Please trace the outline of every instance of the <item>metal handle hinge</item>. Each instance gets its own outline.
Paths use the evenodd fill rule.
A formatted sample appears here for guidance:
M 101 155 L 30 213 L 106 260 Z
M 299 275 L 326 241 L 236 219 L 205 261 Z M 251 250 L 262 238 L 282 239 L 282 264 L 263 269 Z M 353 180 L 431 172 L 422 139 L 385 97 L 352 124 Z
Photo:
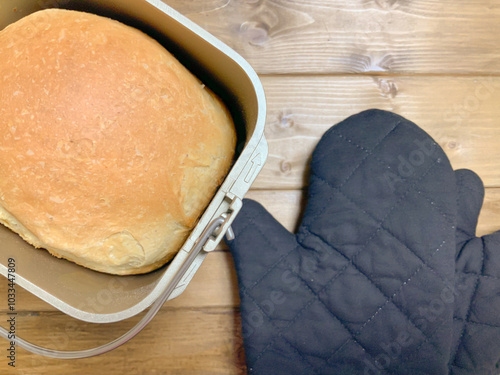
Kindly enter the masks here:
M 219 216 L 224 218 L 224 222 L 214 230 L 211 237 L 207 241 L 203 248 L 204 252 L 210 252 L 214 250 L 218 244 L 227 233 L 229 239 L 234 238 L 234 233 L 231 228 L 231 225 L 242 206 L 242 200 L 231 193 L 227 193 L 223 204 L 228 205 L 226 211 Z

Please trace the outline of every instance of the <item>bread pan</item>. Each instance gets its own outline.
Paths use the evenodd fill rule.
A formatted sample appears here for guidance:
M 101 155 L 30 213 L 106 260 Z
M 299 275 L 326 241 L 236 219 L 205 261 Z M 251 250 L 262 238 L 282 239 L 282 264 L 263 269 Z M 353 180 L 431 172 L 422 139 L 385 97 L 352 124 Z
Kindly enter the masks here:
M 170 263 L 157 271 L 145 275 L 129 276 L 116 276 L 99 273 L 53 257 L 46 250 L 37 250 L 22 240 L 19 236 L 0 225 L 0 272 L 7 277 L 8 258 L 15 259 L 17 284 L 63 312 L 80 320 L 97 323 L 115 322 L 134 316 L 150 306 L 166 288 L 204 230 L 214 220 L 222 216 L 226 221 L 196 258 L 183 278 L 177 284 L 170 298 L 174 298 L 182 293 L 203 261 L 208 251 L 213 250 L 224 235 L 241 206 L 241 201 L 262 167 L 267 157 L 267 144 L 264 137 L 264 129 L 266 110 L 263 88 L 256 74 L 245 60 L 223 43 L 161 1 L 155 0 L 2 0 L 0 4 L 0 29 L 35 11 L 47 8 L 60 8 L 84 11 L 106 16 L 142 30 L 160 42 L 170 51 L 193 73 L 222 98 L 232 113 L 238 135 L 237 155 L 233 166 L 222 185 L 201 217 L 180 251 Z M 37 32 L 35 24 L 28 32 Z

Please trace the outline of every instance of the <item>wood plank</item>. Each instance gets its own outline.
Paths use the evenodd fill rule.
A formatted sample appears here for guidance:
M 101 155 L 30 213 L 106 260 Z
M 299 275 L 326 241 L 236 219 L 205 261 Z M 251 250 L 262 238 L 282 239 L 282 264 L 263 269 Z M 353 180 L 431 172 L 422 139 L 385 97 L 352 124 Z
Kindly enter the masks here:
M 481 0 L 472 2 L 432 1 L 375 0 L 356 2 L 345 0 L 319 0 L 307 1 L 289 0 L 247 1 L 215 0 L 201 1 L 163 0 L 232 47 L 251 63 L 260 74 L 287 73 L 411 73 L 466 74 L 478 72 L 491 74 L 500 72 L 500 56 L 497 48 L 500 31 L 500 7 L 497 1 Z
M 2 355 L 0 361 L 0 372 L 4 374 L 62 375 L 73 374 L 170 374 L 174 375 L 189 374 L 229 374 L 234 375 L 245 374 L 245 368 L 241 334 L 241 326 L 239 313 L 231 308 L 211 308 L 203 310 L 171 309 L 164 308 L 144 330 L 127 344 L 105 355 L 81 360 L 57 360 L 33 355 L 17 347 L 16 369 L 12 371 L 8 367 L 6 356 Z M 124 333 L 137 321 L 138 317 L 124 322 L 96 325 L 77 321 L 56 311 L 17 315 L 16 330 L 18 335 L 37 344 L 61 350 L 73 350 L 89 348 L 106 343 Z M 7 341 L 1 340 L 2 353 L 7 353 Z M 8 318 L 5 314 L 0 314 L 0 321 L 6 322 Z
M 264 168 L 253 187 L 259 189 L 300 189 L 307 185 L 307 167 L 313 150 L 322 135 L 333 125 L 353 114 L 371 108 L 390 110 L 412 120 L 435 138 L 449 156 L 454 168 L 470 168 L 480 175 L 487 187 L 500 187 L 500 105 L 500 77 L 411 77 L 313 76 L 273 76 L 262 78 L 268 102 L 268 113 L 266 127 L 266 136 L 269 142 L 270 155 Z

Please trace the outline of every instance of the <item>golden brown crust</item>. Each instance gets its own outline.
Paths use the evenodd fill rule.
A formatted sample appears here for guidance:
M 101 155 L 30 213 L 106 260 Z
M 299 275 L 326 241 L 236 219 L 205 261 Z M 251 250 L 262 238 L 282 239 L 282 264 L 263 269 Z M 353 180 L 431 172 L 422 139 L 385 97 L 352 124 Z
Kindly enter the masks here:
M 138 30 L 109 19 L 81 12 L 52 9 L 35 13 L 0 31 L 0 222 L 14 230 L 34 246 L 47 249 L 53 254 L 99 271 L 116 274 L 133 274 L 147 272 L 166 263 L 179 249 L 230 167 L 236 142 L 234 126 L 226 109 L 220 101 L 158 43 Z

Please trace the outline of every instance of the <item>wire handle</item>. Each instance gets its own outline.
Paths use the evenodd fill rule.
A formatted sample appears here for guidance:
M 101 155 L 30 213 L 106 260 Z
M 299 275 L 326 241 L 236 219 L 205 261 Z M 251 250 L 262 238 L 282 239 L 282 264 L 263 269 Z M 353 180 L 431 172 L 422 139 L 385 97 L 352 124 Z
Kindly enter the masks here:
M 126 343 L 138 334 L 154 317 L 182 279 L 199 253 L 202 251 L 206 243 L 224 223 L 227 220 L 221 216 L 210 223 L 202 234 L 184 262 L 179 269 L 174 275 L 171 281 L 163 292 L 152 305 L 144 317 L 131 329 L 126 333 L 113 341 L 98 347 L 83 350 L 69 351 L 63 351 L 41 347 L 20 338 L 13 340 L 8 339 L 8 331 L 4 328 L 0 326 L 0 336 L 8 340 L 13 341 L 22 348 L 35 354 L 58 359 L 77 359 L 86 358 L 103 354 L 113 350 Z

